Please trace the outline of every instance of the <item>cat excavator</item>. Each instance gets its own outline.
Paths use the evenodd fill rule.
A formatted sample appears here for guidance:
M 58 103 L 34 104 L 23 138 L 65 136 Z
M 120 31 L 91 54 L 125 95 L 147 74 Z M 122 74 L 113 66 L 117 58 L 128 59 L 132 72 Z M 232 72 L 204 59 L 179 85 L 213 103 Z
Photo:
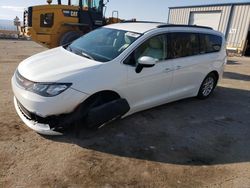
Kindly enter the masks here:
M 68 0 L 67 4 L 62 4 L 61 0 L 57 0 L 57 4 L 52 4 L 52 0 L 47 0 L 48 5 L 41 5 L 29 7 L 24 13 L 23 20 L 22 32 L 28 34 L 26 35 L 31 36 L 32 40 L 41 44 L 49 48 L 52 48 L 69 43 L 88 32 L 104 25 L 114 23 L 121 22 L 122 20 L 118 18 L 118 11 L 114 11 L 111 18 L 107 19 L 103 16 L 106 9 L 106 5 L 108 1 L 105 4 L 103 0 Z M 117 17 L 113 17 L 115 14 Z

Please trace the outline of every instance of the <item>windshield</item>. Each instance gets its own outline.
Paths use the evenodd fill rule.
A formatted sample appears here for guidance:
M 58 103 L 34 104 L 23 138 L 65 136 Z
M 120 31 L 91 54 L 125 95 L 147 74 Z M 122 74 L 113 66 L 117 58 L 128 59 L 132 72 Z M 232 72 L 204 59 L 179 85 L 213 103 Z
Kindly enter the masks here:
M 73 42 L 72 44 L 67 47 L 67 51 L 68 50 L 76 54 L 83 56 L 87 58 L 97 60 L 95 61 L 106 62 L 112 60 L 122 53 L 125 49 L 129 47 L 137 38 L 141 36 L 142 35 L 137 33 L 121 30 L 119 30 L 107 28 L 101 28 L 93 31 L 87 34 L 86 34 Z

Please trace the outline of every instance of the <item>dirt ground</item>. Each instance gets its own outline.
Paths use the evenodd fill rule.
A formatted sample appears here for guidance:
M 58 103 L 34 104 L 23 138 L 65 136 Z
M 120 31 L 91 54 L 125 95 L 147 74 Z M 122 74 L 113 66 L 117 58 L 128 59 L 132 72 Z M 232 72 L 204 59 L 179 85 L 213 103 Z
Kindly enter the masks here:
M 107 188 L 114 187 L 188 187 L 192 188 L 199 187 L 223 187 L 227 188 L 234 187 L 244 188 L 250 187 L 250 58 L 231 58 L 226 67 L 224 78 L 217 88 L 214 94 L 207 100 L 200 100 L 193 98 L 172 103 L 138 113 L 103 128 L 96 132 L 82 131 L 77 134 L 69 133 L 63 136 L 55 137 L 43 137 L 25 126 L 15 112 L 13 104 L 13 97 L 10 80 L 19 62 L 27 57 L 46 49 L 30 41 L 22 41 L 0 40 L 0 187 L 59 187 L 103 187 Z

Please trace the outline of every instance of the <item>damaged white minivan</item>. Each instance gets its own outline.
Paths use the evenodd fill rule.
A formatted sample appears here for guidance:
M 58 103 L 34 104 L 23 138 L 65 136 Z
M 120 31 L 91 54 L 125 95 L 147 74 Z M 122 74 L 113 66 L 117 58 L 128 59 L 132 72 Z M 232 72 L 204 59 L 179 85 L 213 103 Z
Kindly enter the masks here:
M 226 59 L 225 40 L 222 34 L 208 27 L 179 25 L 170 25 L 161 23 L 145 22 L 127 22 L 105 26 L 95 30 L 81 37 L 70 44 L 49 50 L 32 56 L 21 62 L 16 70 L 12 79 L 12 86 L 14 94 L 14 103 L 17 113 L 26 125 L 40 134 L 53 135 L 62 134 L 64 130 L 70 128 L 75 124 L 91 128 L 97 128 L 113 120 L 124 117 L 133 113 L 172 101 L 190 97 L 207 98 L 213 91 L 222 75 Z

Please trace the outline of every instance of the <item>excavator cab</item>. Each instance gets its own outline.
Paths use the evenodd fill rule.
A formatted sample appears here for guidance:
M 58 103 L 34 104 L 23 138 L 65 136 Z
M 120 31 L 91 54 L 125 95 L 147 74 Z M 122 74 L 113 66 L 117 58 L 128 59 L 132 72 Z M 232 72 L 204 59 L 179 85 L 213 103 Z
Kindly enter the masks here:
M 28 29 L 28 33 L 32 38 L 33 41 L 40 43 L 50 48 L 56 47 L 71 42 L 82 35 L 90 31 L 106 24 L 105 19 L 103 15 L 103 10 L 105 6 L 102 0 L 68 0 L 67 4 L 63 4 L 61 0 L 57 0 L 57 4 L 53 4 L 51 0 L 47 0 L 48 5 L 41 5 L 29 7 L 27 11 L 24 12 L 24 25 L 23 29 L 24 31 Z

